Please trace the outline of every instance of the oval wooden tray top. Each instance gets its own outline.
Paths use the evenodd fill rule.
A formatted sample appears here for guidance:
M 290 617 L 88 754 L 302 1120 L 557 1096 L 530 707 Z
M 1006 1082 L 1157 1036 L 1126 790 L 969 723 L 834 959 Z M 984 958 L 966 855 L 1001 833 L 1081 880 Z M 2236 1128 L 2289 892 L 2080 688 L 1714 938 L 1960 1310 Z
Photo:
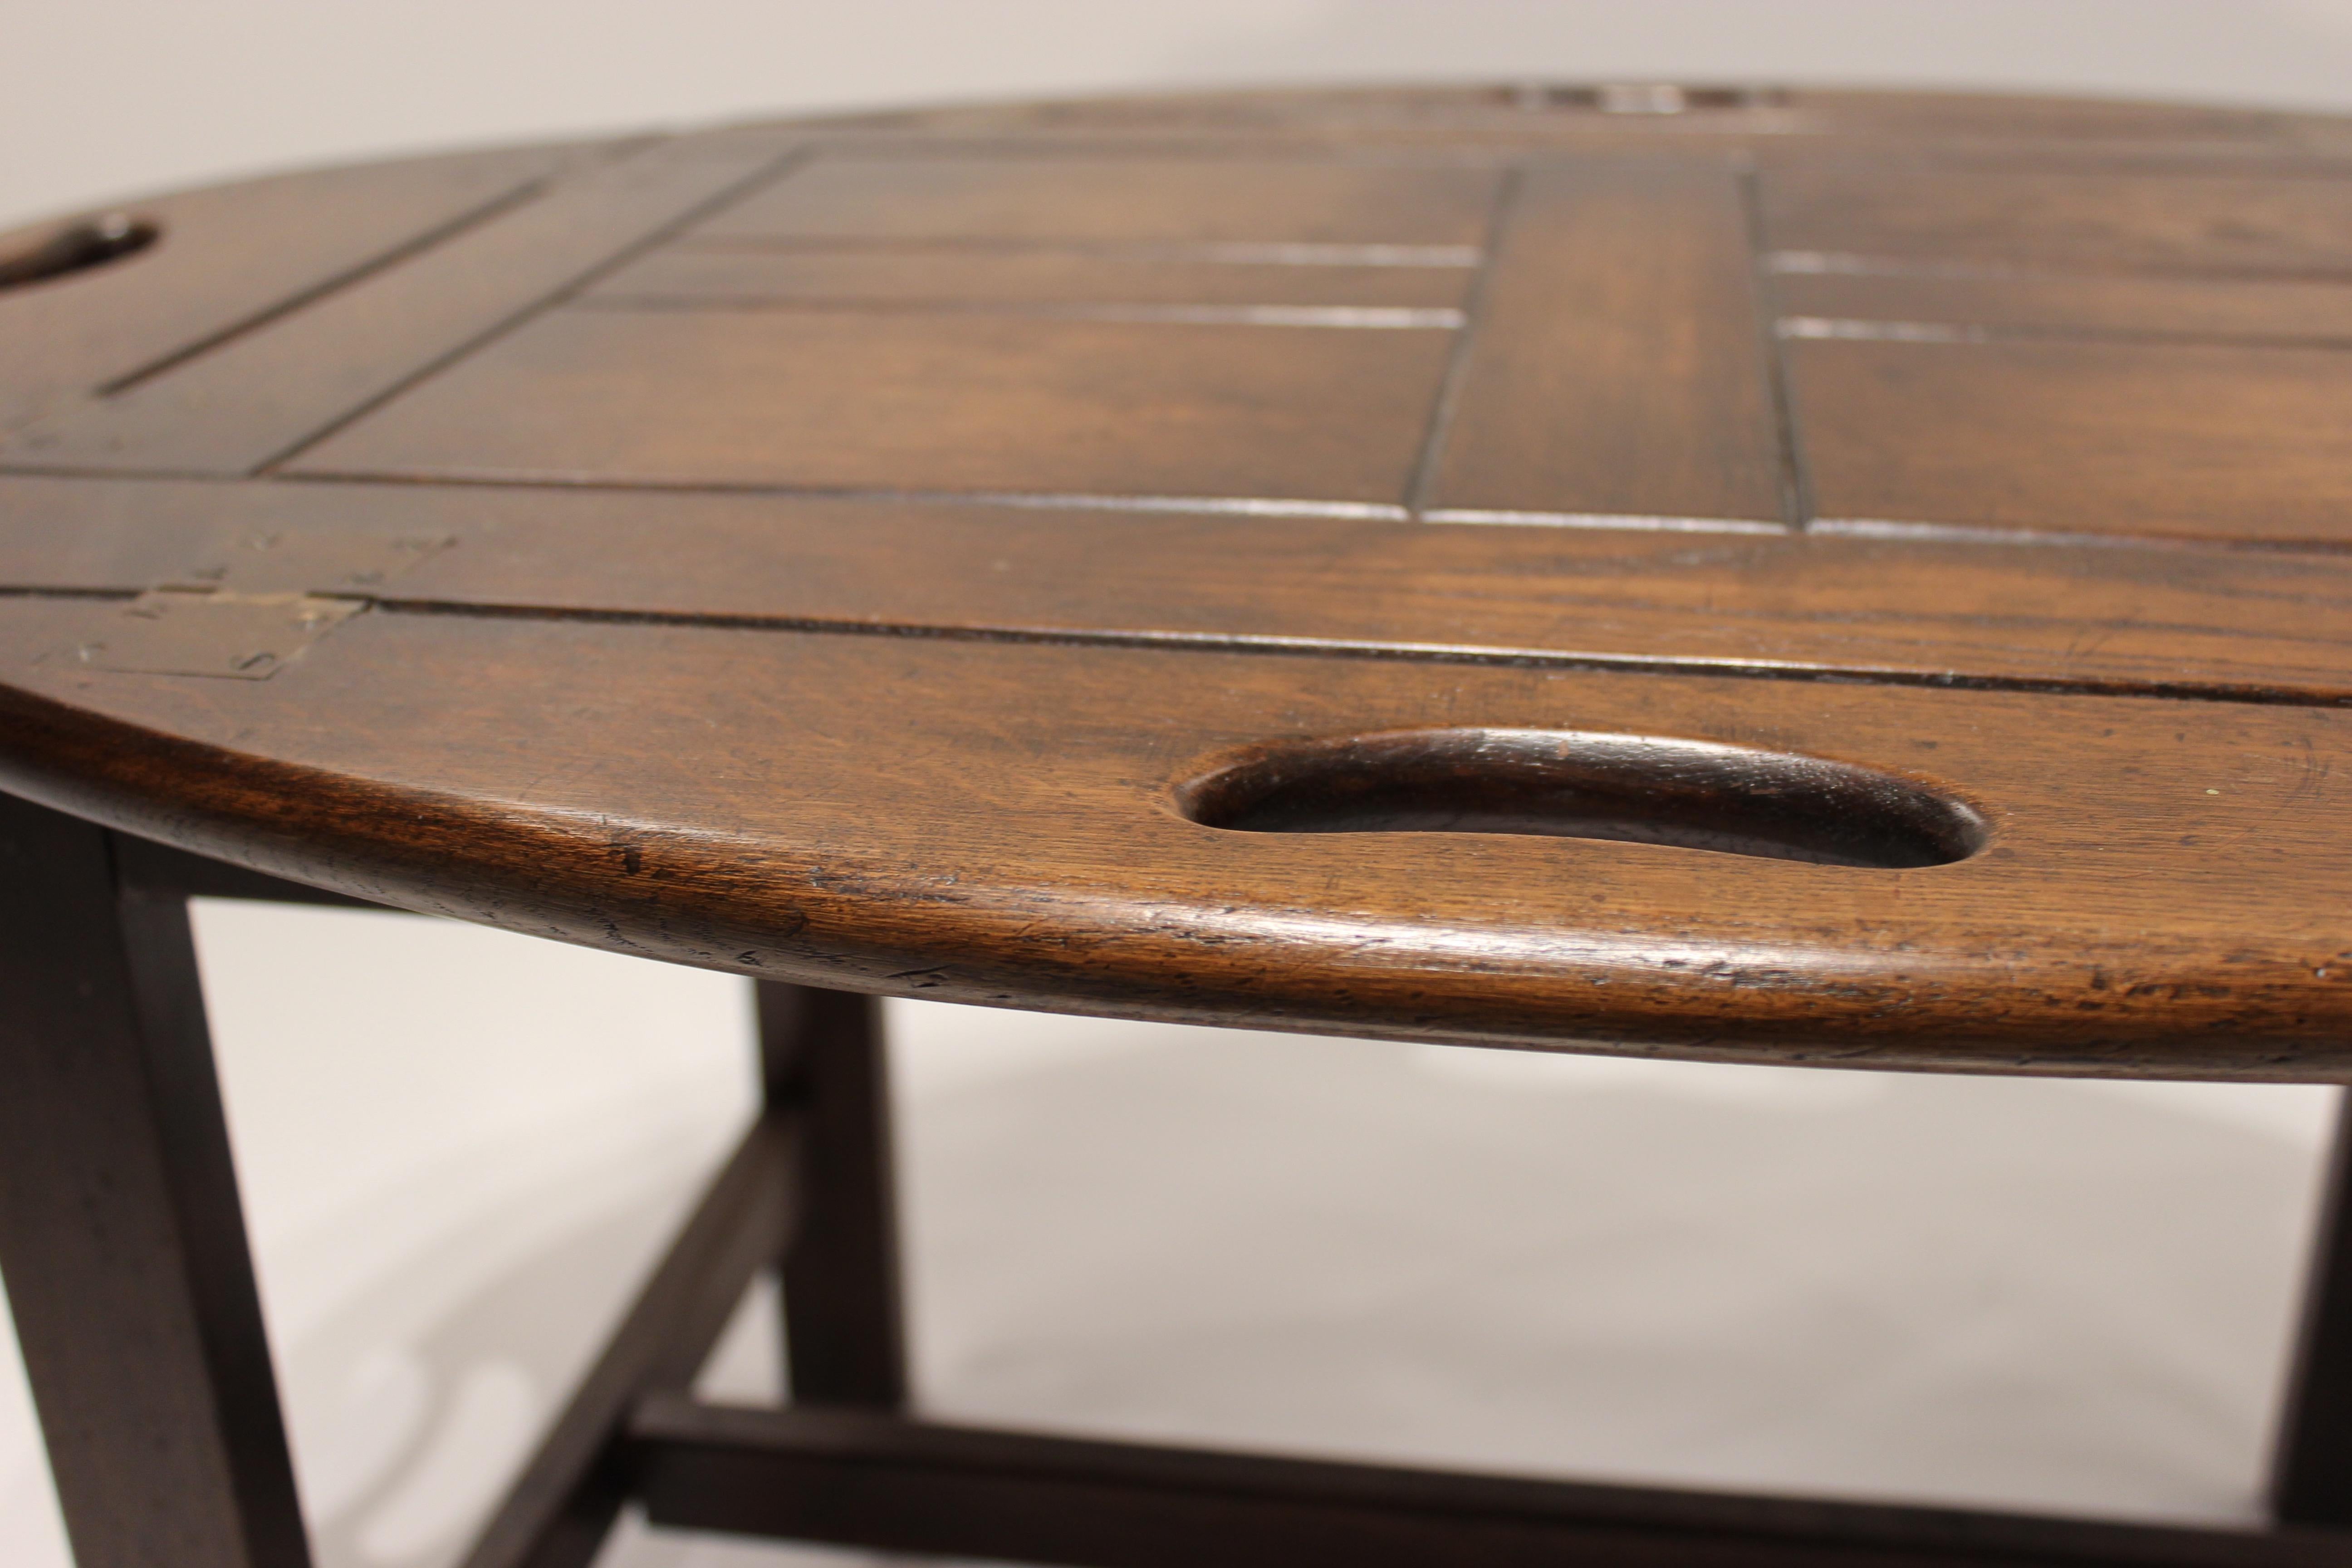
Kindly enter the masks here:
M 2352 127 L 2335 120 L 2122 104 L 1718 89 L 1535 86 L 1125 100 L 791 122 L 307 174 L 151 201 L 0 239 L 0 784 L 143 836 L 383 902 L 716 969 L 944 999 L 1480 1043 L 1939 1068 L 2310 1079 L 2352 1074 L 2352 825 L 2333 774 L 2352 743 Z

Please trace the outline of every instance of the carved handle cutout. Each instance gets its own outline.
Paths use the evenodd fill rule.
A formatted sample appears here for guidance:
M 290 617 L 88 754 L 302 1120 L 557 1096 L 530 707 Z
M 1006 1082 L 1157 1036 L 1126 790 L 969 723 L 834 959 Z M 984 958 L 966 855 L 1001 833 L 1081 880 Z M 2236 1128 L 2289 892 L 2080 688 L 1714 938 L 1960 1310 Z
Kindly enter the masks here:
M 1824 759 L 1680 739 L 1591 732 L 1491 729 L 1429 729 L 1273 743 L 1227 754 L 1174 787 L 1174 804 L 1184 817 L 1211 827 L 1258 833 L 1416 832 L 1510 834 L 1626 841 L 1829 865 L 1898 869 L 1952 863 L 1977 852 L 1989 837 L 1985 821 L 1971 806 L 1891 774 Z
M 1782 89 L 1747 86 L 1702 86 L 1646 82 L 1622 82 L 1584 85 L 1529 85 L 1508 89 L 1506 95 L 1522 110 L 1592 110 L 1605 114 L 1672 115 L 1689 112 L 1781 107 L 1788 99 Z
M 118 214 L 68 226 L 28 248 L 0 257 L 0 289 L 7 289 L 57 279 L 134 255 L 152 246 L 162 232 L 153 223 Z

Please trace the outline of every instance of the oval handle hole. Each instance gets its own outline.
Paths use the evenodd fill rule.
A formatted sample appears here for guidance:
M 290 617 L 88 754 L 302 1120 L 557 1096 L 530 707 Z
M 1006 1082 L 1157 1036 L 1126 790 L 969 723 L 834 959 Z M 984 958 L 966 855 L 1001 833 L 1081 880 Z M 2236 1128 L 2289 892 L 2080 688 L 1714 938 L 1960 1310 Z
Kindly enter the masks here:
M 22 287 L 87 270 L 142 252 L 160 237 L 161 228 L 148 221 L 117 214 L 68 226 L 27 248 L 0 257 L 0 289 Z
M 1614 840 L 1838 866 L 1899 868 L 1955 863 L 1981 848 L 1989 834 L 1984 819 L 1969 805 L 1895 775 L 1826 759 L 1680 739 L 1595 732 L 1497 729 L 1428 729 L 1270 743 L 1223 755 L 1174 787 L 1174 804 L 1184 817 L 1210 827 L 1254 833 L 1483 833 Z
M 1782 89 L 1750 86 L 1694 85 L 1649 82 L 1619 82 L 1585 85 L 1535 85 L 1510 89 L 1507 94 L 1520 108 L 1531 110 L 1580 110 L 1622 115 L 1673 115 L 1695 111 L 1738 110 L 1783 106 L 1787 100 Z

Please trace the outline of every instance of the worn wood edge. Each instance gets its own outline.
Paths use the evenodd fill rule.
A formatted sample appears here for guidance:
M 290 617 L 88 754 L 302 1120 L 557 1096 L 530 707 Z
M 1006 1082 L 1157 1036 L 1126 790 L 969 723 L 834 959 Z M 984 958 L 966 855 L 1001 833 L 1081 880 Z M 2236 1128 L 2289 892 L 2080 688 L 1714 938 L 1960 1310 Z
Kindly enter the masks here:
M 0 786 L 56 809 L 273 877 L 378 903 L 665 962 L 828 988 L 1020 1009 L 1398 1040 L 1733 1062 L 1988 1074 L 2298 1082 L 2352 1081 L 2352 1001 L 2286 962 L 2203 989 L 2171 969 L 2149 971 L 2161 1004 L 2138 999 L 2126 975 L 2121 1005 L 2091 1023 L 2040 974 L 1959 955 L 1914 954 L 1899 975 L 1863 953 L 1833 969 L 1808 950 L 1803 1006 L 1762 1018 L 1725 1013 L 1726 976 L 1711 963 L 1657 963 L 1658 933 L 1546 931 L 1538 973 L 1506 973 L 1418 925 L 1338 921 L 1307 909 L 1247 907 L 961 883 L 949 899 L 897 867 L 800 862 L 793 847 L 564 812 L 514 809 L 253 756 L 108 718 L 19 689 L 0 688 Z M 1285 963 L 1271 971 L 1236 972 L 1229 959 L 1261 940 L 1268 921 L 1283 927 Z M 1780 948 L 1747 949 L 1735 967 L 1765 980 L 1783 967 Z M 1922 985 L 1965 977 L 1968 1000 L 1921 999 Z M 1536 950 L 1523 935 L 1505 944 L 1522 961 Z
M 252 869 L 146 839 L 118 833 L 112 840 L 117 874 L 126 890 L 142 897 L 181 899 L 201 897 L 252 901 L 302 903 L 324 907 L 386 911 L 389 907 L 317 887 L 271 877 Z
M 2352 1538 L 2319 1531 L 2256 1531 L 2079 1520 L 1942 1507 L 1786 1498 L 1456 1473 L 1390 1465 L 1249 1455 L 959 1426 L 841 1409 L 753 1409 L 702 1405 L 683 1394 L 656 1394 L 639 1404 L 629 1428 L 641 1491 L 654 1523 L 752 1531 L 881 1547 L 1083 1563 L 1176 1562 L 1215 1542 L 1223 1561 L 1272 1562 L 1283 1545 L 1348 1529 L 1357 1562 L 1417 1563 L 1445 1531 L 1465 1550 L 1477 1531 L 1493 1531 L 1482 1546 L 1513 1563 L 1592 1552 L 1598 1560 L 1672 1563 L 1792 1562 L 2102 1564 L 2340 1564 L 2352 1560 Z M 956 1507 L 958 1490 L 997 1493 L 997 1507 Z M 1103 1535 L 1136 1544 L 1099 1558 Z M 1192 1537 L 1184 1546 L 1167 1542 L 1146 1522 Z

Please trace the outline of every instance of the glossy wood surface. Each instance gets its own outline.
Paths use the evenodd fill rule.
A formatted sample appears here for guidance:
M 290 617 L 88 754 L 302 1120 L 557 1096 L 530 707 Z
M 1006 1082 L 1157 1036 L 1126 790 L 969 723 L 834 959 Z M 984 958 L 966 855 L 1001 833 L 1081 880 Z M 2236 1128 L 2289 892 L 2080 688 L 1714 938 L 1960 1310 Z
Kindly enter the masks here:
M 1776 249 L 1970 263 L 2084 267 L 2103 270 L 2270 274 L 2343 273 L 2352 263 L 2352 191 L 2326 177 L 2144 172 L 2125 178 L 2107 172 L 2015 168 L 1997 172 L 1826 160 L 1808 167 L 1779 170 L 1764 183 L 1763 228 Z
M 299 474 L 479 480 L 806 488 L 840 490 L 1099 495 L 1201 496 L 1391 504 L 1402 493 L 1452 336 L 1430 330 L 1357 331 L 1215 322 L 1190 326 L 980 315 L 577 310 L 548 315 L 437 379 L 431 391 L 330 438 L 291 466 Z
M 1782 521 L 1785 460 L 1773 370 L 1759 321 L 1748 220 L 1738 171 L 1720 158 L 1611 156 L 1528 170 L 1514 188 L 1482 301 L 1483 327 L 1470 347 L 1430 504 L 1442 514 L 1516 513 Z
M 711 239 L 838 239 L 1114 245 L 1226 244 L 1478 246 L 1496 183 L 1496 174 L 1318 161 L 1215 161 L 1086 156 L 1082 149 L 1049 160 L 978 156 L 840 158 L 818 162 L 801 177 L 773 184 L 700 226 Z
M 1974 343 L 1804 341 L 1790 344 L 1796 391 L 1807 425 L 1814 490 L 1825 516 L 2012 528 L 2041 532 L 2235 539 L 2340 545 L 2352 538 L 2352 468 L 2344 462 L 2352 395 L 2338 353 L 2320 347 L 2046 341 Z
M 310 298 L 336 289 L 530 198 L 558 174 L 619 149 L 591 147 L 499 151 L 290 175 L 132 203 L 131 210 L 171 235 L 171 242 L 139 257 L 137 267 L 97 268 L 54 286 L 0 290 L 0 335 L 8 343 L 7 372 L 0 385 L 0 423 L 12 424 L 142 379 Z M 0 256 L 40 243 L 57 226 L 43 224 L 0 237 Z
M 10 432 L 0 448 L 37 464 L 232 474 L 266 464 L 507 324 L 541 300 L 777 164 L 779 150 L 744 144 L 725 157 L 689 158 L 670 145 L 637 149 L 545 189 L 484 221 L 295 310 L 261 321 L 161 374 L 50 412 Z
M 1817 258 L 1782 257 L 1773 283 L 1788 335 L 1800 336 L 1966 340 L 1993 334 L 2338 345 L 2352 342 L 2352 280 L 1907 270 L 1897 266 L 1876 271 L 1813 270 Z
M 2156 107 L 1735 89 L 1507 85 L 975 109 L 761 126 L 475 164 L 517 182 L 430 211 L 355 193 L 407 236 L 236 284 L 234 192 L 153 205 L 153 245 L 0 295 L 67 334 L 133 295 L 156 346 L 0 371 L 0 783 L 120 827 L 341 893 L 782 981 L 1002 1004 L 1490 1044 L 1949 1069 L 2339 1079 L 2352 1075 L 2352 856 L 2334 780 L 2351 691 L 2351 134 L 2330 120 Z M 339 606 L 261 679 L 217 679 L 252 626 L 311 595 Z M 1308 773 L 1219 826 L 1192 784 L 1247 759 Z M 390 192 L 384 170 L 310 178 Z
M 583 296 L 619 307 L 719 305 L 776 309 L 832 305 L 1026 306 L 1043 314 L 1098 315 L 1182 312 L 1208 320 L 1222 312 L 1280 321 L 1289 312 L 1314 310 L 1458 312 L 1477 273 L 1471 258 L 1433 248 L 1426 262 L 1294 264 L 1272 260 L 1213 260 L 1083 249 L 909 248 L 863 243 L 835 247 L 732 247 L 712 240 L 664 247 L 609 275 Z M 1454 327 L 1459 321 L 1444 315 L 1422 324 Z

